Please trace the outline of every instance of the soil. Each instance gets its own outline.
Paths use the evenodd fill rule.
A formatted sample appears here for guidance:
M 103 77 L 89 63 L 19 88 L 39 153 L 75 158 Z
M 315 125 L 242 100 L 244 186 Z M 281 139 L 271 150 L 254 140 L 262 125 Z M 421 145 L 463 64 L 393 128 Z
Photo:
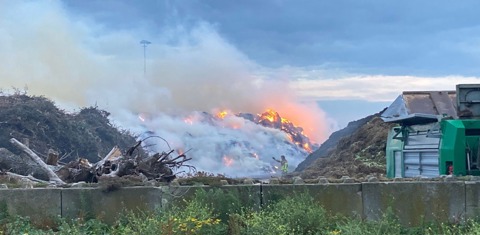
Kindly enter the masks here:
M 367 117 L 366 122 L 359 126 L 355 131 L 344 136 L 338 142 L 324 157 L 319 157 L 310 164 L 302 171 L 297 172 L 302 178 L 311 179 L 321 176 L 338 179 L 345 175 L 356 179 L 361 179 L 371 175 L 381 177 L 385 175 L 386 171 L 386 165 L 385 150 L 388 132 L 390 128 L 394 126 L 394 124 L 385 123 L 380 117 L 380 113 Z M 311 154 L 319 154 L 315 152 Z

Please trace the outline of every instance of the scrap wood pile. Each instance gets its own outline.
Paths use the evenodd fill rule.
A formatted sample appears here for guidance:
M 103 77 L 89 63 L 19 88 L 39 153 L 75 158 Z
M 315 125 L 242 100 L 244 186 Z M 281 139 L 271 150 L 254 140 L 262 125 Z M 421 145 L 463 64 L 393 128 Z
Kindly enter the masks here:
M 134 176 L 146 181 L 153 180 L 163 182 L 170 182 L 177 176 L 173 171 L 183 167 L 191 171 L 195 171 L 195 167 L 185 164 L 192 158 L 187 158 L 184 153 L 175 157 L 171 156 L 174 150 L 160 153 L 156 153 L 150 156 L 141 156 L 137 150 L 141 145 L 142 141 L 138 141 L 134 146 L 123 152 L 118 147 L 114 147 L 104 158 L 93 164 L 84 158 L 79 158 L 64 165 L 58 165 L 58 154 L 53 151 L 49 152 L 48 157 L 44 160 L 40 157 L 28 147 L 14 138 L 9 141 L 25 154 L 19 155 L 15 155 L 5 149 L 0 149 L 0 166 L 4 174 L 12 177 L 37 183 L 41 183 L 59 185 L 78 182 L 97 182 L 103 178 Z

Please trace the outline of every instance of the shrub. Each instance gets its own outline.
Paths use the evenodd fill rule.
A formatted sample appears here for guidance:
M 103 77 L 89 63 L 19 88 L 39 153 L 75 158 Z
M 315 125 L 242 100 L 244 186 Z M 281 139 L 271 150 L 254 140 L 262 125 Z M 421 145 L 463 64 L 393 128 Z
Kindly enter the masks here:
M 329 231 L 331 220 L 327 217 L 324 209 L 314 202 L 312 198 L 306 194 L 301 194 L 281 200 L 276 203 L 271 205 L 259 212 L 244 212 L 241 217 L 241 220 L 231 220 L 229 224 L 230 231 L 241 227 L 242 234 L 317 234 L 322 231 Z

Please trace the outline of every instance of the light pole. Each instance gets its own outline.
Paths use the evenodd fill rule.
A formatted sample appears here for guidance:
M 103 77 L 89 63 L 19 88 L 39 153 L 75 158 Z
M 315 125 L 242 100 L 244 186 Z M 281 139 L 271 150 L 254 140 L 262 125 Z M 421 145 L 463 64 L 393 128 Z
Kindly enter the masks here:
M 141 43 L 139 44 L 143 44 L 144 52 L 144 76 L 146 76 L 146 48 L 150 43 L 151 45 L 151 42 L 146 40 L 143 40 L 139 42 Z

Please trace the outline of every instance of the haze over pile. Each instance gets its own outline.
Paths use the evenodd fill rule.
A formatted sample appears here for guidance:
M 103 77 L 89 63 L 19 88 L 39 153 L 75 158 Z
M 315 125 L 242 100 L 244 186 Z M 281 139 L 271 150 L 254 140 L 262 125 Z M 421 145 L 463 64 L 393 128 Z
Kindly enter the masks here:
M 245 128 L 240 131 L 232 129 L 225 130 L 225 124 L 219 123 L 212 126 L 204 123 L 186 124 L 184 119 L 203 111 L 212 112 L 227 109 L 236 112 L 260 113 L 271 107 L 284 117 L 305 128 L 305 132 L 317 142 L 324 140 L 329 132 L 325 115 L 314 102 L 302 104 L 286 79 L 276 74 L 261 72 L 265 69 L 248 58 L 217 34 L 213 26 L 205 22 L 200 22 L 190 29 L 180 25 L 169 26 L 154 35 L 141 28 L 129 31 L 107 29 L 86 16 L 69 14 L 60 2 L 52 1 L 19 2 L 8 1 L 0 3 L 0 41 L 1 87 L 7 90 L 12 87 L 28 90 L 28 94 L 43 95 L 53 99 L 63 105 L 75 108 L 96 105 L 111 112 L 114 121 L 138 134 L 152 129 L 170 142 L 173 148 L 186 149 L 192 148 L 191 155 L 195 157 L 194 161 L 199 169 L 222 173 L 231 170 L 217 166 L 226 155 L 239 160 L 254 150 L 268 160 L 254 167 L 239 166 L 236 174 L 241 176 L 240 167 L 245 172 L 254 173 L 274 156 L 289 152 L 293 168 L 307 154 L 289 146 L 281 147 L 288 138 L 282 132 L 261 127 L 232 117 Z M 143 37 L 153 42 L 147 49 L 147 75 L 143 73 L 143 51 L 139 42 Z M 138 113 L 149 115 L 146 123 L 140 123 Z M 244 144 L 255 140 L 254 146 L 222 146 Z

